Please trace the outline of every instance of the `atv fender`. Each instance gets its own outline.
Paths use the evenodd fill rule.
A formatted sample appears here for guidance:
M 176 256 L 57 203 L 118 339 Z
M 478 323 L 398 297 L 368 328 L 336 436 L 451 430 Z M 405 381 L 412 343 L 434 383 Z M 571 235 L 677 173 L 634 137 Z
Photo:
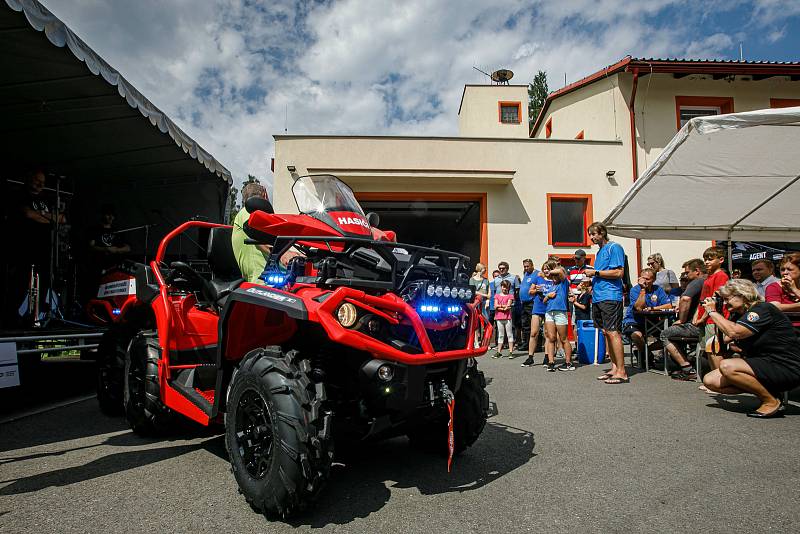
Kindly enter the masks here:
M 217 357 L 217 377 L 214 416 L 225 409 L 226 390 L 232 376 L 234 367 L 247 354 L 256 349 L 274 345 L 281 346 L 294 336 L 298 328 L 297 322 L 308 320 L 308 312 L 302 300 L 293 294 L 263 286 L 247 285 L 231 292 L 220 315 L 219 326 L 219 339 Z

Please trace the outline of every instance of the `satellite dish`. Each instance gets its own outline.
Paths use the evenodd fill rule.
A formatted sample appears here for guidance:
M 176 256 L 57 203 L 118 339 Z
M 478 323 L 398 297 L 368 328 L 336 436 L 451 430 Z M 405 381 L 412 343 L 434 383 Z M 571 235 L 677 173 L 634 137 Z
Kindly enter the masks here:
M 508 81 L 512 78 L 514 74 L 511 70 L 505 69 L 501 69 L 494 71 L 491 75 L 491 79 L 495 82 L 499 84 L 508 84 Z

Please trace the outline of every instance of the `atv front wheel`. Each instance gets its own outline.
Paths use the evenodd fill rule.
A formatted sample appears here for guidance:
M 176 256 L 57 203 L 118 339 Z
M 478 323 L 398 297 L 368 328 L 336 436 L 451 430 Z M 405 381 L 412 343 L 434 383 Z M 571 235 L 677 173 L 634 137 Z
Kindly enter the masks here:
M 299 359 L 296 350 L 284 353 L 277 347 L 253 350 L 244 359 L 232 378 L 225 417 L 225 440 L 234 475 L 242 493 L 252 508 L 258 512 L 279 517 L 286 517 L 305 508 L 316 496 L 328 478 L 333 455 L 330 430 L 331 414 L 324 410 L 325 392 L 323 384 L 312 382 L 308 376 L 310 369 L 308 362 Z
M 164 428 L 170 413 L 161 401 L 158 371 L 158 364 L 161 350 L 156 335 L 152 333 L 139 333 L 134 337 L 126 354 L 124 376 L 124 405 L 126 417 L 133 431 L 138 434 L 145 436 L 153 435 Z
M 462 380 L 460 389 L 455 393 L 454 424 L 454 454 L 460 454 L 475 442 L 484 429 L 488 417 L 489 397 L 485 389 L 486 383 L 484 375 L 476 367 L 469 369 Z M 440 408 L 441 414 L 437 415 L 434 419 L 411 428 L 407 435 L 412 445 L 423 449 L 444 454 L 448 454 L 448 427 L 449 415 L 446 408 Z

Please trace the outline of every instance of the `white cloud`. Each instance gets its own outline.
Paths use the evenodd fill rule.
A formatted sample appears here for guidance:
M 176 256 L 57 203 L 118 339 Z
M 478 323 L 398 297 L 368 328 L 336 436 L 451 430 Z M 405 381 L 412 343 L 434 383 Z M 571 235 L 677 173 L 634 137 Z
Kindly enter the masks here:
M 486 78 L 471 67 L 510 68 L 516 73 L 513 82 L 527 83 L 539 69 L 548 72 L 552 90 L 561 86 L 565 71 L 570 83 L 629 54 L 641 57 L 712 57 L 732 49 L 732 38 L 717 28 L 713 33 L 683 20 L 657 20 L 666 8 L 680 12 L 687 5 L 681 0 L 645 0 L 623 3 L 613 0 L 496 0 L 490 4 L 477 0 L 406 1 L 372 0 L 314 3 L 303 0 L 173 0 L 167 3 L 156 0 L 42 0 L 101 55 L 233 172 L 237 181 L 250 174 L 269 178 L 269 159 L 274 152 L 272 134 L 283 133 L 287 109 L 289 133 L 453 135 L 457 132 L 457 110 L 464 83 L 484 83 Z M 767 1 L 754 10 L 764 21 L 772 17 L 779 3 Z
M 733 45 L 733 40 L 729 35 L 721 33 L 717 33 L 701 40 L 690 42 L 686 50 L 687 57 L 697 59 L 715 59 L 730 55 Z
M 771 43 L 775 43 L 782 39 L 786 36 L 786 26 L 783 26 L 782 28 L 774 30 L 768 33 L 766 37 L 767 41 Z

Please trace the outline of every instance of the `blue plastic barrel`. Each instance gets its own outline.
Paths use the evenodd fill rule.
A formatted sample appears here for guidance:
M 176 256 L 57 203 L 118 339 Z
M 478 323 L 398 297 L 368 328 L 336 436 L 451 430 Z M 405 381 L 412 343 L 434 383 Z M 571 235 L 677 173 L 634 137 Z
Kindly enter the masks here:
M 603 362 L 605 358 L 605 339 L 602 331 L 594 327 L 593 321 L 588 320 L 577 321 L 577 350 L 579 363 L 588 364 L 593 364 L 597 365 Z

